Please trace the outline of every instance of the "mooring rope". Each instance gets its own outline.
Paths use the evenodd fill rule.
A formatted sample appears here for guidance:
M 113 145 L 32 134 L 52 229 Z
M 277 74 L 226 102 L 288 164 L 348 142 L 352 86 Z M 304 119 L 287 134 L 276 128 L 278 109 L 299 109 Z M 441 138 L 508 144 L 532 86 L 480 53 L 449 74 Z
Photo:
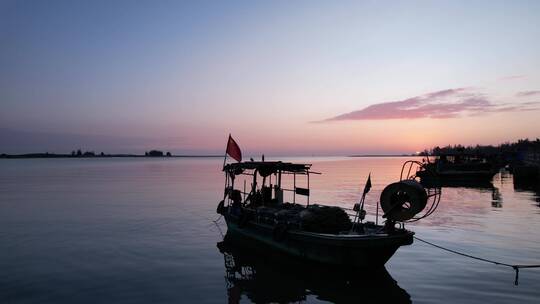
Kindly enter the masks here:
M 217 227 L 220 234 L 222 238 L 223 239 L 224 239 L 224 235 L 222 230 L 220 226 L 219 225 L 219 220 L 223 217 L 220 215 L 216 220 L 212 220 L 212 223 Z
M 215 220 L 213 220 L 211 221 L 217 224 L 220 220 L 222 217 L 221 213 Z
M 524 268 L 540 268 L 540 264 L 536 265 L 530 265 L 510 264 L 504 263 L 475 256 L 468 254 L 460 252 L 438 245 L 422 239 L 418 237 L 414 236 L 415 239 L 422 242 L 437 248 L 459 255 L 478 260 L 493 264 L 498 265 L 504 266 L 512 268 L 515 272 L 515 279 L 514 284 L 517 285 L 519 284 L 519 269 Z

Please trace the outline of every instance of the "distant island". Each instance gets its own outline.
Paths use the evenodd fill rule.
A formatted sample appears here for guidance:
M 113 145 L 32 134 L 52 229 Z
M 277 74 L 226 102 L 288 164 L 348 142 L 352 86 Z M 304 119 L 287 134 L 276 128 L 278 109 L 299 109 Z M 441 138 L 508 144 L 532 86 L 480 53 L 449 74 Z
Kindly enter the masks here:
M 93 151 L 86 151 L 84 152 L 80 149 L 75 150 L 68 154 L 48 153 L 49 152 L 41 153 L 13 154 L 0 154 L 0 158 L 7 159 L 17 159 L 40 158 L 109 158 L 132 157 L 166 158 L 171 157 L 223 157 L 223 155 L 174 155 L 169 152 L 165 152 L 158 150 L 152 150 L 148 151 L 143 154 L 106 154 L 103 152 L 97 153 Z

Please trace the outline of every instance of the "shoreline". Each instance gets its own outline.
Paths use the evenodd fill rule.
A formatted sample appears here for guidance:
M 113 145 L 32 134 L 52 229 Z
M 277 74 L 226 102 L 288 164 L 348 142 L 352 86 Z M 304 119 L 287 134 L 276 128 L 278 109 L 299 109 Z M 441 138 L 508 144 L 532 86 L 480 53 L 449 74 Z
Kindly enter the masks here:
M 223 155 L 175 155 L 165 156 L 167 155 L 159 156 L 140 155 L 122 154 L 103 155 L 81 156 L 74 156 L 70 154 L 55 154 L 39 153 L 34 154 L 27 154 L 13 155 L 1 154 L 0 159 L 42 159 L 53 158 L 58 159 L 58 158 L 81 159 L 108 158 L 214 158 L 223 157 Z
M 170 155 L 156 156 L 132 154 L 122 154 L 88 155 L 74 156 L 70 154 L 35 153 L 30 153 L 28 154 L 0 154 L 0 159 L 63 159 L 83 159 L 106 158 L 220 158 L 225 157 L 222 155 Z M 324 156 L 327 157 L 334 157 L 357 158 L 369 158 L 375 157 L 379 158 L 390 157 L 420 157 L 417 155 L 407 155 L 403 154 L 397 155 L 381 155 L 367 154 L 365 155 L 355 155 L 333 156 Z M 302 157 L 314 157 L 312 156 L 299 156 Z
M 421 155 L 409 155 L 405 154 L 387 155 L 381 155 L 371 154 L 368 154 L 364 155 L 350 155 L 346 157 L 421 157 Z

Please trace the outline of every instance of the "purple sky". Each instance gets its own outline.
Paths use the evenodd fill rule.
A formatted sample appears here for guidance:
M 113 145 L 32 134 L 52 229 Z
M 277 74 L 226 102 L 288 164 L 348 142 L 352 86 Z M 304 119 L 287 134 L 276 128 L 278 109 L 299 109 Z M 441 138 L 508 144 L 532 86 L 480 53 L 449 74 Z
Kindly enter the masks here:
M 340 155 L 352 153 L 409 153 L 436 145 L 457 144 L 495 144 L 527 137 L 539 137 L 540 65 L 540 1 L 458 1 L 438 2 L 308 1 L 234 2 L 114 1 L 8 1 L 0 2 L 0 153 L 51 152 L 69 152 L 74 149 L 114 152 L 138 153 L 154 148 L 180 153 L 222 153 L 230 132 L 247 153 L 322 155 Z

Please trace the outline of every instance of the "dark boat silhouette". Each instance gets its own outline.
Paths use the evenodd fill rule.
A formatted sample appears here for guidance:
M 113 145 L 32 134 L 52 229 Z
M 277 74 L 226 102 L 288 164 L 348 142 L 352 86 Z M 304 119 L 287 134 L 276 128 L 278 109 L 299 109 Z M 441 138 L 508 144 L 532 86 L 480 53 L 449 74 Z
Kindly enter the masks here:
M 316 173 L 311 171 L 311 165 L 282 162 L 259 162 L 251 161 L 228 164 L 222 168 L 226 175 L 225 192 L 225 199 L 219 203 L 217 210 L 226 220 L 229 235 L 239 236 L 259 243 L 282 253 L 308 261 L 346 268 L 380 268 L 388 261 L 400 246 L 412 244 L 414 232 L 405 229 L 403 223 L 414 219 L 426 206 L 429 199 L 440 200 L 440 189 L 433 191 L 427 191 L 415 179 L 406 179 L 389 185 L 382 191 L 380 202 L 386 221 L 383 226 L 372 222 L 363 222 L 364 217 L 363 202 L 366 190 L 360 204 L 356 204 L 354 211 L 343 208 L 309 204 L 309 175 Z M 235 178 L 242 174 L 253 178 L 249 192 L 235 189 Z M 283 175 L 292 175 L 294 181 L 293 189 L 282 188 L 282 179 Z M 292 191 L 293 203 L 283 202 L 283 191 Z M 301 205 L 296 203 L 296 195 L 307 196 L 307 205 Z M 307 187 L 303 188 L 296 186 L 299 175 L 307 180 Z M 433 203 L 427 213 L 434 211 Z
M 494 176 L 499 170 L 496 164 L 490 161 L 488 158 L 481 155 L 461 153 L 449 153 L 437 155 L 432 161 L 428 156 L 416 174 L 423 185 L 427 187 L 436 186 L 459 186 L 484 187 L 489 184 Z
M 376 270 L 359 272 L 352 270 L 335 269 L 324 264 L 316 264 L 277 253 L 269 248 L 261 247 L 259 243 L 246 240 L 238 240 L 228 232 L 223 241 L 216 245 L 224 257 L 226 286 L 228 299 L 228 303 L 238 303 L 242 296 L 245 296 L 255 303 L 296 303 L 304 301 L 309 297 L 313 296 L 320 300 L 336 303 L 411 303 L 409 294 L 399 286 L 384 267 Z

